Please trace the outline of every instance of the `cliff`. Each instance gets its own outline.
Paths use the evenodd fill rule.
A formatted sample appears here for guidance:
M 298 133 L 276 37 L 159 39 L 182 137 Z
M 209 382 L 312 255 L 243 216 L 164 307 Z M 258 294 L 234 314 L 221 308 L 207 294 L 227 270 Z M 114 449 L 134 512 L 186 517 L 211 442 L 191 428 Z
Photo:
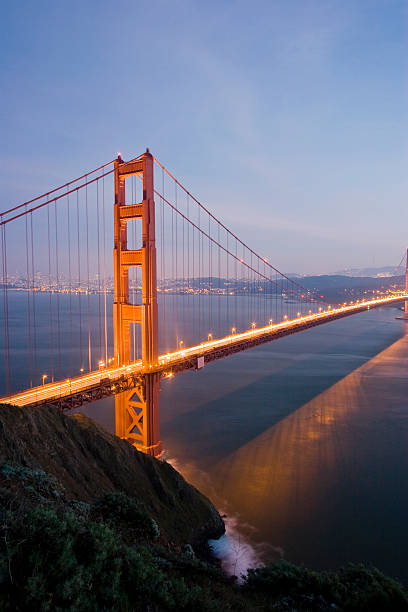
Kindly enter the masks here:
M 0 410 L 0 464 L 7 462 L 36 470 L 40 469 L 56 478 L 62 487 L 65 500 L 79 500 L 90 503 L 107 493 L 120 491 L 142 503 L 146 511 L 160 526 L 162 543 L 197 545 L 210 538 L 217 538 L 224 533 L 223 521 L 210 501 L 185 480 L 171 465 L 143 454 L 126 442 L 112 435 L 88 418 L 80 414 L 67 416 L 53 407 L 36 408 L 1 405 Z

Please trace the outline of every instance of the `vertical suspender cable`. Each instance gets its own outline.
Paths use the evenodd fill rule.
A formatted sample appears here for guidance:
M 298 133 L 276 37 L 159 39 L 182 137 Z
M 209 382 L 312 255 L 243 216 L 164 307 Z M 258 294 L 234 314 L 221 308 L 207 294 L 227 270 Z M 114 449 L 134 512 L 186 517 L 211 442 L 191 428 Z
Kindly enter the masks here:
M 2 254 L 2 274 L 3 296 L 4 324 L 5 354 L 5 383 L 6 393 L 9 394 L 11 390 L 10 387 L 10 353 L 9 330 L 8 303 L 8 281 L 7 258 L 6 228 L 7 226 L 3 225 L 1 226 Z M 3 219 L 1 215 L 1 220 Z
M 33 386 L 32 353 L 31 320 L 31 313 L 30 284 L 31 286 L 30 279 L 29 244 L 28 221 L 28 213 L 25 216 L 25 224 L 26 246 L 26 280 L 27 302 L 27 320 L 28 332 L 29 364 L 30 386 L 31 388 Z
M 48 236 L 47 240 L 48 246 L 48 276 L 49 308 L 50 337 L 51 366 L 51 380 L 53 383 L 55 375 L 54 352 L 54 332 L 53 309 L 53 302 L 52 298 L 53 294 L 52 273 L 51 254 L 51 236 L 50 213 L 50 204 L 47 207 L 47 216 Z
M 175 218 L 175 279 L 176 283 L 175 284 L 175 294 L 173 299 L 175 300 L 175 304 L 176 322 L 178 333 L 180 333 L 179 316 L 179 305 L 178 286 L 179 288 L 178 281 L 178 246 L 179 248 L 178 241 L 178 216 L 176 211 Z M 177 212 L 177 185 L 174 181 L 175 191 L 175 207 Z
M 97 226 L 97 260 L 98 282 L 98 330 L 99 334 L 98 359 L 102 360 L 103 351 L 102 344 L 102 327 L 101 304 L 101 277 L 100 254 L 100 226 L 99 228 L 100 220 L 99 191 L 99 179 L 96 183 L 96 196 L 97 218 L 96 224 Z M 104 362 L 106 367 L 108 365 Z
M 218 327 L 217 334 L 220 338 L 222 334 L 221 323 L 221 250 L 220 246 L 218 246 L 218 303 Z M 220 244 L 220 225 L 221 224 L 217 223 L 217 231 L 218 245 Z
M 60 294 L 59 275 L 59 267 L 58 244 L 58 229 L 57 206 L 57 201 L 54 204 L 55 228 L 55 245 L 56 253 L 55 251 L 56 271 L 56 280 L 57 302 L 57 335 L 58 357 L 58 376 L 62 376 L 61 363 L 61 341 L 60 318 L 60 299 L 59 292 Z
M 195 305 L 196 301 L 196 286 L 197 286 L 195 278 L 195 228 L 196 227 L 192 226 L 192 279 L 193 295 L 192 300 L 193 308 L 192 310 L 194 314 L 196 311 Z M 194 320 L 194 327 L 196 327 L 195 322 Z
M 234 299 L 234 325 L 238 330 L 237 309 L 238 286 L 238 281 L 237 250 L 237 240 L 235 240 L 235 258 L 234 262 L 235 266 L 235 278 Z
M 185 272 L 185 222 L 182 218 L 182 279 L 183 277 L 182 284 L 182 294 L 181 298 L 180 298 L 183 310 L 182 320 L 184 325 L 185 319 L 185 308 L 186 296 L 185 298 L 186 293 Z
M 81 268 L 81 264 L 80 231 L 80 220 L 79 197 L 79 188 L 76 192 L 77 224 L 77 254 L 78 276 L 78 299 L 79 321 L 79 338 L 80 356 L 80 360 L 81 370 L 83 370 L 84 363 L 83 358 L 83 341 L 82 318 L 82 305 Z
M 31 242 L 31 254 L 32 276 L 32 297 L 33 319 L 33 368 L 34 376 L 37 372 L 37 328 L 36 313 L 35 296 L 36 292 L 35 277 L 34 248 L 33 216 L 30 212 L 30 220 Z
M 228 252 L 229 248 L 228 241 L 228 231 L 226 234 L 226 247 L 227 251 L 226 256 L 226 324 L 227 328 L 231 329 L 229 313 L 229 261 L 229 257 Z
M 103 281 L 104 289 L 104 328 L 105 350 L 105 362 L 108 366 L 108 344 L 107 321 L 107 280 L 106 257 L 106 230 L 105 207 L 105 180 L 103 175 L 102 180 L 102 195 L 103 235 L 103 256 L 104 278 L 104 283 Z
M 171 310 L 172 318 L 172 324 L 176 330 L 177 335 L 178 333 L 178 329 L 175 320 L 176 319 L 175 314 L 175 299 L 174 292 L 175 294 L 174 271 L 174 265 L 175 261 L 174 252 L 174 211 L 172 207 L 171 214 L 171 230 L 172 234 L 171 243 L 171 256 L 172 260 L 171 265 L 171 292 L 172 306 Z
M 208 282 L 209 300 L 209 332 L 213 335 L 212 311 L 213 294 L 212 281 L 212 243 L 210 239 L 209 242 L 209 278 Z M 208 214 L 208 233 L 211 238 L 211 218 Z
M 86 181 L 85 190 L 85 203 L 86 225 L 86 248 L 87 270 L 87 317 L 88 339 L 88 357 L 89 371 L 93 370 L 92 369 L 91 336 L 90 315 L 90 280 L 89 257 L 89 227 L 88 204 L 88 186 Z
M 69 279 L 68 283 L 69 299 L 70 339 L 70 357 L 69 361 L 70 365 L 70 375 L 72 376 L 74 372 L 73 365 L 73 355 L 74 349 L 73 330 L 72 307 L 72 281 L 71 258 L 71 230 L 70 207 L 70 202 L 69 195 L 67 195 L 67 231 L 68 253 L 68 275 Z
M 198 342 L 202 341 L 202 295 L 201 297 L 202 289 L 202 241 L 201 226 L 201 222 L 200 207 L 198 210 L 198 225 L 199 229 L 198 238 L 198 276 L 199 290 L 198 288 L 199 293 L 198 297 L 199 303 L 199 335 Z
M 187 304 L 188 312 L 190 312 L 190 256 L 190 225 L 191 224 L 187 223 L 187 292 L 188 290 L 187 297 Z M 187 218 L 189 218 L 189 196 L 190 195 L 186 194 L 186 198 L 187 198 L 186 202 Z
M 166 246 L 166 235 L 164 230 L 165 226 L 165 212 L 164 201 L 165 200 L 161 199 L 161 210 L 162 218 L 161 216 L 162 226 L 162 242 L 161 247 L 162 265 L 161 263 L 162 270 L 161 274 L 162 280 L 162 304 L 161 306 L 163 314 L 163 328 L 166 340 L 165 350 L 168 351 L 170 350 L 168 341 L 169 335 L 166 325 L 166 292 L 167 288 L 166 273 L 166 256 L 165 252 Z M 162 192 L 163 198 L 165 195 L 165 185 L 164 170 L 162 170 Z

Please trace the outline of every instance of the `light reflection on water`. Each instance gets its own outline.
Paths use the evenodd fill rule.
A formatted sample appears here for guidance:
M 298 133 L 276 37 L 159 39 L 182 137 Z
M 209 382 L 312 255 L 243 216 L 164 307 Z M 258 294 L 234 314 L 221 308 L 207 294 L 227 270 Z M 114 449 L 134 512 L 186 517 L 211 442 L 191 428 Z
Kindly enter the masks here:
M 328 324 L 251 350 L 207 366 L 203 372 L 183 374 L 163 383 L 161 398 L 161 422 L 164 447 L 185 477 L 227 513 L 243 541 L 251 546 L 246 553 L 266 562 L 281 557 L 317 568 L 337 567 L 349 561 L 371 562 L 384 571 L 408 582 L 408 537 L 406 526 L 408 510 L 408 338 L 404 322 L 395 320 L 397 309 L 386 308 Z M 112 424 L 112 402 L 88 407 L 88 414 Z

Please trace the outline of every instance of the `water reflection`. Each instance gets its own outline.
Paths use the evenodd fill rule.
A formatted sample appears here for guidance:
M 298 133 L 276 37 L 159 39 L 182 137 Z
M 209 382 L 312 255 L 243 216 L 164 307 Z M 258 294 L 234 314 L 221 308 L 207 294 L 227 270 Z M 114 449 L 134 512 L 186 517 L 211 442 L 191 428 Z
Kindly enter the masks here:
M 316 567 L 335 567 L 350 560 L 371 562 L 388 572 L 406 580 L 405 570 L 408 560 L 406 522 L 408 510 L 407 448 L 408 436 L 408 411 L 405 399 L 408 395 L 408 335 L 404 336 L 390 346 L 293 412 L 269 426 L 226 455 L 214 453 L 197 462 L 183 461 L 181 468 L 186 477 L 209 495 L 218 506 L 240 517 L 242 531 L 256 547 L 266 542 L 272 547 L 282 548 L 287 558 Z M 276 558 L 276 554 L 268 548 L 263 557 Z M 245 425 L 250 428 L 250 406 Z M 205 465 L 205 470 L 196 468 Z
M 189 481 L 209 496 L 221 511 L 225 511 L 236 523 L 245 541 L 254 545 L 256 557 L 268 561 L 280 556 L 318 568 L 338 566 L 351 560 L 371 562 L 390 574 L 408 581 L 408 535 L 406 527 L 408 512 L 408 406 L 408 343 L 405 323 L 395 320 L 396 309 L 382 309 L 305 332 L 218 362 L 197 373 L 187 373 L 164 382 L 161 396 L 162 438 L 170 458 Z M 94 418 L 112 426 L 112 401 L 107 400 L 84 408 Z

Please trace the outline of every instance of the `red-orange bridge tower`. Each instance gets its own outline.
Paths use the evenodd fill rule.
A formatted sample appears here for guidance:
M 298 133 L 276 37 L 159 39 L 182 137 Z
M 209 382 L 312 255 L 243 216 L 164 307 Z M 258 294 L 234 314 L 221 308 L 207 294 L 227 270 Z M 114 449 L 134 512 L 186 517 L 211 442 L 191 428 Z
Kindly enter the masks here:
M 153 158 L 148 149 L 140 158 L 129 162 L 124 162 L 119 155 L 115 163 L 114 246 L 114 303 L 113 310 L 114 332 L 114 358 L 117 366 L 125 366 L 131 362 L 131 325 L 141 325 L 142 359 L 145 373 L 134 388 L 116 395 L 115 400 L 115 429 L 118 436 L 129 441 L 144 452 L 156 456 L 161 452 L 159 425 L 159 406 L 160 374 L 147 371 L 158 363 L 158 323 L 154 193 L 153 172 Z M 133 266 L 140 267 L 142 276 L 142 303 L 132 305 L 129 300 L 129 268 Z M 143 181 L 143 202 L 126 204 L 125 191 L 126 179 L 137 174 Z M 142 246 L 136 250 L 128 250 L 127 225 L 130 220 L 138 220 L 142 225 Z

